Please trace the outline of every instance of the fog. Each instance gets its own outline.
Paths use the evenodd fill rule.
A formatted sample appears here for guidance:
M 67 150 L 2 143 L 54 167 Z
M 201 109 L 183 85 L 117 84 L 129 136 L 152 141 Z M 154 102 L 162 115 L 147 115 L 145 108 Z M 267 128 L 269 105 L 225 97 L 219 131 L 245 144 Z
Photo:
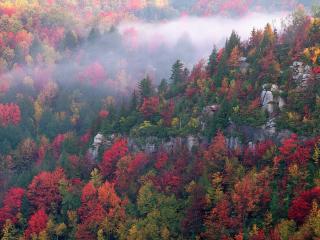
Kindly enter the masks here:
M 62 84 L 71 83 L 79 81 L 79 76 L 87 70 L 86 75 L 94 75 L 94 71 L 87 71 L 88 66 L 99 63 L 105 71 L 105 75 L 102 82 L 92 79 L 100 90 L 106 88 L 105 92 L 110 95 L 122 95 L 131 91 L 141 79 L 149 75 L 155 84 L 164 78 L 169 79 L 172 64 L 179 58 L 191 71 L 192 66 L 201 59 L 207 59 L 214 45 L 222 48 L 226 40 L 234 29 L 241 36 L 241 40 L 247 40 L 253 28 L 259 29 L 263 29 L 266 24 L 270 23 L 279 30 L 281 29 L 281 20 L 288 14 L 283 12 L 272 14 L 253 13 L 240 18 L 212 17 L 184 17 L 174 20 L 163 22 L 154 23 L 138 22 L 123 22 L 115 26 L 115 30 L 106 32 L 93 39 L 85 37 L 80 46 L 73 50 L 68 54 L 60 59 L 54 66 L 50 66 L 48 71 L 53 73 L 53 78 Z M 27 68 L 26 73 L 36 79 L 40 79 L 42 75 L 48 76 L 46 74 L 39 74 L 39 67 L 41 72 L 45 71 L 45 66 L 35 66 L 36 70 Z M 90 82 L 90 79 L 85 80 Z
M 263 29 L 266 24 L 270 23 L 274 28 L 281 29 L 281 20 L 289 14 L 286 12 L 279 12 L 271 14 L 263 13 L 253 13 L 237 18 L 229 18 L 221 16 L 209 17 L 182 17 L 178 19 L 166 22 L 158 23 L 132 22 L 125 22 L 119 25 L 119 29 L 122 35 L 126 35 L 126 33 L 134 31 L 136 33 L 139 44 L 146 46 L 159 45 L 163 43 L 168 46 L 173 47 L 184 38 L 188 38 L 195 50 L 194 60 L 207 57 L 211 50 L 213 45 L 219 47 L 223 47 L 225 41 L 230 35 L 233 29 L 241 36 L 242 40 L 248 39 L 253 28 L 259 29 Z

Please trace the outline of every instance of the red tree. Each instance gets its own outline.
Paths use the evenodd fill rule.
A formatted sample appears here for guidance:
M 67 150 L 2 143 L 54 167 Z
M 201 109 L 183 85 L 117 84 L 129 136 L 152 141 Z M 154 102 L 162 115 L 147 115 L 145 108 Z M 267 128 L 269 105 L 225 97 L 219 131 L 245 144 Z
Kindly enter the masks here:
M 106 72 L 104 68 L 101 63 L 97 62 L 95 62 L 85 68 L 84 71 L 81 72 L 79 77 L 81 81 L 89 81 L 87 82 L 95 86 L 100 83 L 102 83 L 105 79 L 106 81 L 107 76 Z
M 28 187 L 27 196 L 32 205 L 37 209 L 42 209 L 49 210 L 53 207 L 58 207 L 62 199 L 59 189 L 60 181 L 66 178 L 62 168 L 58 168 L 53 172 L 42 172 L 35 176 L 32 181 Z
M 100 224 L 106 219 L 115 226 L 121 221 L 123 221 L 125 216 L 125 212 L 123 206 L 124 203 L 119 197 L 116 193 L 114 188 L 114 184 L 107 181 L 99 187 L 95 187 L 92 182 L 87 183 L 82 191 L 82 195 L 81 198 L 82 204 L 78 211 L 80 218 L 80 224 L 78 228 L 76 233 L 77 239 L 93 239 L 96 235 L 97 229 Z
M 204 152 L 204 157 L 208 164 L 209 165 L 211 166 L 220 168 L 223 167 L 224 163 L 224 161 L 228 155 L 228 151 L 226 139 L 221 131 L 219 131 L 208 148 L 208 150 Z
M 292 134 L 290 138 L 284 140 L 281 147 L 279 147 L 280 155 L 278 156 L 274 159 L 276 165 L 280 162 L 279 161 L 283 160 L 289 165 L 295 163 L 303 166 L 307 163 L 311 156 L 311 151 L 312 147 L 307 142 L 303 142 L 299 140 L 297 135 L 296 134 Z
M 170 126 L 171 124 L 172 119 L 174 111 L 175 106 L 173 100 L 172 100 L 168 103 L 163 105 L 162 110 L 161 108 L 161 113 L 160 113 L 164 121 L 164 123 L 166 126 Z
M 3 205 L 3 206 L 0 210 L 0 227 L 4 224 L 7 219 L 9 219 L 14 223 L 17 221 L 16 214 L 20 211 L 22 203 L 22 199 L 25 193 L 24 189 L 20 188 L 11 188 L 6 194 L 4 198 Z
M 18 125 L 21 119 L 21 114 L 19 106 L 16 104 L 11 103 L 7 104 L 0 104 L 0 125 L 2 125 L 4 127 L 8 126 L 9 124 Z
M 103 155 L 103 158 L 99 166 L 99 167 L 101 171 L 104 176 L 108 176 L 113 175 L 115 170 L 117 161 L 122 157 L 126 155 L 128 151 L 127 141 L 124 139 L 120 139 L 116 141 L 115 142 L 112 147 L 106 150 Z
M 44 210 L 42 209 L 40 209 L 31 216 L 28 222 L 28 226 L 25 232 L 25 235 L 26 239 L 31 239 L 33 235 L 37 235 L 41 232 L 45 230 L 47 226 L 48 217 Z
M 153 115 L 159 111 L 159 97 L 155 96 L 155 97 L 144 98 L 142 105 L 139 110 L 145 117 L 149 117 Z
M 56 159 L 58 159 L 60 155 L 61 149 L 62 144 L 66 138 L 65 134 L 58 134 L 54 139 L 51 145 L 53 150 L 53 153 Z
M 320 203 L 320 187 L 316 187 L 314 188 L 306 191 L 302 193 L 297 197 L 293 200 L 288 213 L 289 218 L 293 219 L 297 222 L 299 223 L 303 223 L 305 219 L 309 214 L 312 207 L 312 202 L 314 201 L 318 201 L 316 202 Z
M 155 164 L 155 167 L 159 170 L 165 166 L 168 161 L 168 154 L 166 152 L 162 151 L 158 152 L 157 156 L 157 160 Z

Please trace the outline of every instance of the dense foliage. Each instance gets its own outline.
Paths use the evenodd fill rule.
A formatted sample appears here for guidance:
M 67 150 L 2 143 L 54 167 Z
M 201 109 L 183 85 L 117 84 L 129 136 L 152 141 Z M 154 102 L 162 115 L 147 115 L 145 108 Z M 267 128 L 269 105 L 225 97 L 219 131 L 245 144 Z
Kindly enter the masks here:
M 36 1 L 0 1 L 0 192 L 0 239 L 237 239 L 263 240 L 320 239 L 320 10 L 315 7 L 311 17 L 301 8 L 292 14 L 280 32 L 268 23 L 263 30 L 254 29 L 248 41 L 242 41 L 234 31 L 221 49 L 214 48 L 207 61 L 201 60 L 190 70 L 179 59 L 172 65 L 171 76 L 158 83 L 149 76 L 145 76 L 128 97 L 128 87 L 120 84 L 126 77 L 123 72 L 109 73 L 98 60 L 90 61 L 94 57 L 85 58 L 87 45 L 93 39 L 105 39 L 103 35 L 108 35 L 110 41 L 121 41 L 112 25 L 121 19 L 132 17 L 143 18 L 172 11 L 206 14 L 202 9 L 213 11 L 231 9 L 240 14 L 253 7 L 249 1 L 186 1 L 184 5 L 174 1 L 153 1 L 147 7 L 145 1 L 109 1 L 108 6 L 99 1 L 80 1 L 85 7 L 72 1 L 47 1 L 45 8 Z M 90 27 L 96 12 L 101 14 L 101 19 L 110 27 L 106 31 Z M 73 71 L 66 70 L 63 65 L 75 59 Z M 113 90 L 124 95 L 116 97 L 109 94 Z M 81 20 L 85 15 L 88 21 L 84 27 Z M 130 10 L 120 12 L 118 8 Z

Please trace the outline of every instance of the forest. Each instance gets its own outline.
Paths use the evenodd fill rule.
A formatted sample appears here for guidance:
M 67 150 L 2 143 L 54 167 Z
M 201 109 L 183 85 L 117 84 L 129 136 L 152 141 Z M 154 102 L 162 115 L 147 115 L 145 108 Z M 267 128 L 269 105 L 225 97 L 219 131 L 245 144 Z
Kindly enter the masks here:
M 120 0 L 99 1 L 45 0 L 0 0 L 0 240 L 61 240 L 65 239 L 86 240 L 161 240 L 178 239 L 203 240 L 320 240 L 320 6 L 310 1 L 242 0 Z M 249 38 L 242 37 L 236 28 L 230 33 L 223 44 L 216 43 L 205 57 L 196 59 L 195 45 L 185 36 L 172 46 L 156 43 L 149 45 L 141 44 L 134 29 L 121 33 L 122 22 L 136 21 L 160 24 L 169 20 L 188 16 L 210 18 L 217 16 L 239 19 L 260 10 L 288 12 L 279 29 L 267 21 L 263 27 L 251 29 Z

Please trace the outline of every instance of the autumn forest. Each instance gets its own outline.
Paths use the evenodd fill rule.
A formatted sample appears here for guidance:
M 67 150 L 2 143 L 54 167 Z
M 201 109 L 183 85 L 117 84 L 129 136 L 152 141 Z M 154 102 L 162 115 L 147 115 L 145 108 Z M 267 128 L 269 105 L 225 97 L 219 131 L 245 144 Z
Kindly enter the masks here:
M 93 0 L 0 0 L 0 240 L 94 240 L 167 240 L 172 239 L 211 240 L 320 240 L 320 6 L 316 1 L 280 0 Z

